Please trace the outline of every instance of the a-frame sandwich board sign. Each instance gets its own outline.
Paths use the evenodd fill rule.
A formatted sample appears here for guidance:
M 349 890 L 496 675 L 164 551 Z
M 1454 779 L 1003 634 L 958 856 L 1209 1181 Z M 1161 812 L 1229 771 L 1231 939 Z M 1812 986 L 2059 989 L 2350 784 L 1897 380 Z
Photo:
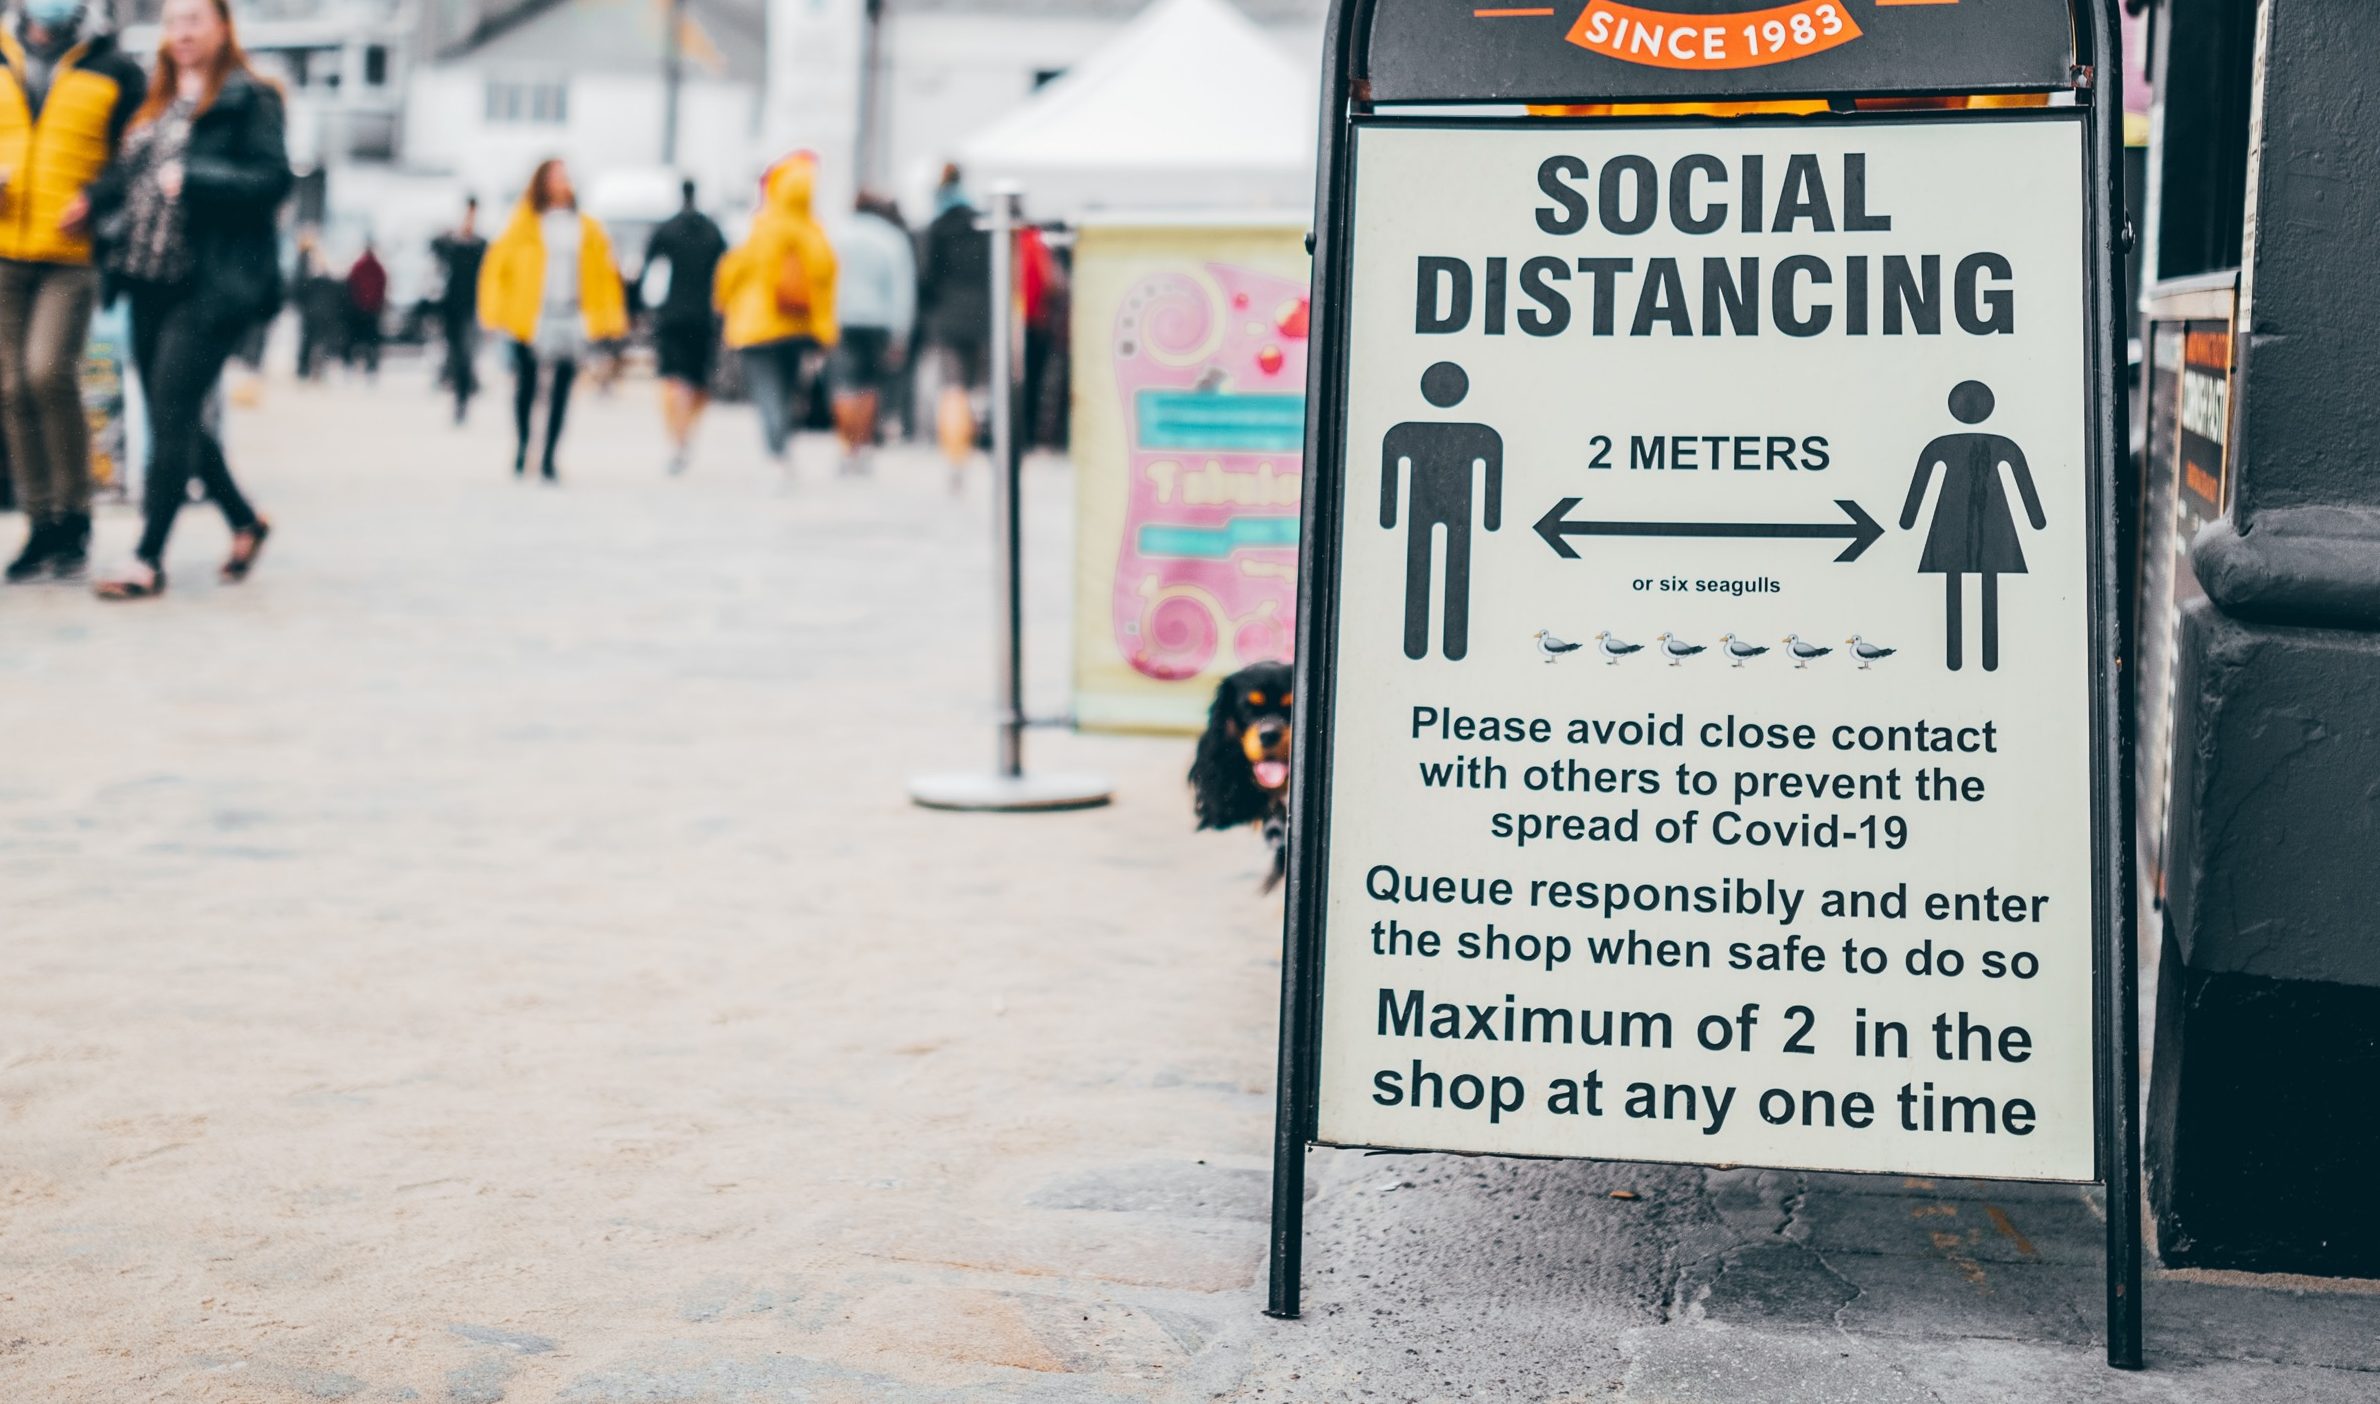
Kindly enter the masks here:
M 1299 615 L 1299 718 L 1285 948 L 1270 1311 L 1298 1313 L 1306 1148 L 1333 1146 L 2102 1183 L 2108 1188 L 2108 1357 L 2139 1365 L 2137 1047 L 2117 477 L 2122 363 L 2116 25 L 2111 0 L 1575 0 L 1492 8 L 1441 0 L 1336 0 L 1326 31 Z

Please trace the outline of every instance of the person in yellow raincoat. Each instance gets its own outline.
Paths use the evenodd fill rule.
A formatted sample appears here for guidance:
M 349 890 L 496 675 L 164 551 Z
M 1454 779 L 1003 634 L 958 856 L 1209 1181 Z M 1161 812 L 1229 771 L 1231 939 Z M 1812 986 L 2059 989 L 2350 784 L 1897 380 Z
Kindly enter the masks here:
M 813 157 L 801 152 L 780 162 L 765 177 L 763 202 L 746 239 L 720 261 L 713 296 L 724 317 L 724 339 L 739 355 L 747 388 L 759 412 L 767 451 L 773 461 L 786 466 L 792 433 L 805 410 L 821 352 L 839 339 L 835 307 L 837 264 L 831 244 L 811 211 L 816 169 Z
M 480 273 L 478 304 L 481 324 L 509 339 L 515 375 L 516 476 L 525 476 L 541 373 L 551 370 L 541 475 L 548 482 L 558 481 L 556 455 L 578 366 L 591 343 L 617 339 L 627 332 L 625 288 L 604 229 L 595 219 L 578 211 L 569 175 L 559 158 L 539 164 L 523 198 L 497 239 L 488 247 Z

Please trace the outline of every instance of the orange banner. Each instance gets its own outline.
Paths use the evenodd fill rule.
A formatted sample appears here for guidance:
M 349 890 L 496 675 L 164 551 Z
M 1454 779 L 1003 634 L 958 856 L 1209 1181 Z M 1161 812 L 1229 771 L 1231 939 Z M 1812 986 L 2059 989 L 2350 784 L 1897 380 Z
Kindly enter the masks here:
M 1569 42 L 1620 61 L 1670 69 L 1713 70 L 1761 67 L 1787 62 L 1831 49 L 1860 36 L 1861 31 L 1849 14 L 1844 0 L 1803 0 L 1762 10 L 1726 15 L 1685 15 L 1608 0 L 1591 0 L 1566 36 Z

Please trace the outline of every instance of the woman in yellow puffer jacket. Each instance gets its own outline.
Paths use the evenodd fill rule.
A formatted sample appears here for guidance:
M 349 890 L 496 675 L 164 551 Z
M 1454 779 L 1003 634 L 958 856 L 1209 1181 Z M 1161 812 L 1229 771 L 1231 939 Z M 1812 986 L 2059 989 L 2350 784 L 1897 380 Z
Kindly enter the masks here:
M 515 375 L 516 477 L 525 474 L 541 368 L 551 366 L 549 400 L 541 472 L 547 482 L 557 481 L 556 453 L 578 364 L 591 343 L 619 339 L 627 332 L 625 289 L 602 225 L 576 208 L 575 194 L 562 161 L 550 158 L 536 169 L 525 196 L 485 255 L 480 274 L 478 305 L 482 325 L 509 338 Z
M 812 213 L 816 163 L 806 152 L 781 161 L 765 178 L 763 204 L 745 241 L 724 257 L 717 271 L 714 298 L 724 317 L 725 340 L 739 354 L 746 383 L 761 419 L 767 452 L 775 462 L 785 465 L 793 428 L 805 405 L 820 352 L 836 343 L 835 292 L 837 265 L 831 245 Z

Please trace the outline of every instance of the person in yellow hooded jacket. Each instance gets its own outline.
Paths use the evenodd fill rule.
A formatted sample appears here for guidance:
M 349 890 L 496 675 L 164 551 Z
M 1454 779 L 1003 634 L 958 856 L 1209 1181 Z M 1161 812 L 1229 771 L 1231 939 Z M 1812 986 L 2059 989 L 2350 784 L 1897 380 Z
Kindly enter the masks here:
M 478 305 L 481 324 L 509 339 L 515 375 L 516 476 L 525 476 L 541 377 L 550 380 L 541 473 L 547 482 L 558 481 L 556 458 L 578 365 L 592 343 L 622 338 L 627 330 L 625 287 L 601 223 L 579 211 L 565 165 L 557 158 L 540 163 L 523 198 L 485 255 L 480 274 Z
M 148 90 L 147 74 L 117 47 L 96 7 L 79 0 L 22 0 L 0 33 L 0 424 L 19 501 L 31 525 L 23 550 L 4 570 L 8 581 L 79 575 L 87 563 L 92 485 L 88 425 L 81 399 L 80 371 L 97 285 L 88 226 L 88 189 L 109 162 Z
M 724 337 L 741 361 L 745 382 L 760 416 L 766 449 L 776 463 L 786 465 L 793 430 L 806 405 L 820 354 L 839 339 L 835 308 L 837 265 L 832 246 L 812 212 L 816 160 L 803 152 L 778 163 L 764 179 L 764 200 L 746 239 L 721 260 L 715 281 L 715 303 L 724 315 Z

